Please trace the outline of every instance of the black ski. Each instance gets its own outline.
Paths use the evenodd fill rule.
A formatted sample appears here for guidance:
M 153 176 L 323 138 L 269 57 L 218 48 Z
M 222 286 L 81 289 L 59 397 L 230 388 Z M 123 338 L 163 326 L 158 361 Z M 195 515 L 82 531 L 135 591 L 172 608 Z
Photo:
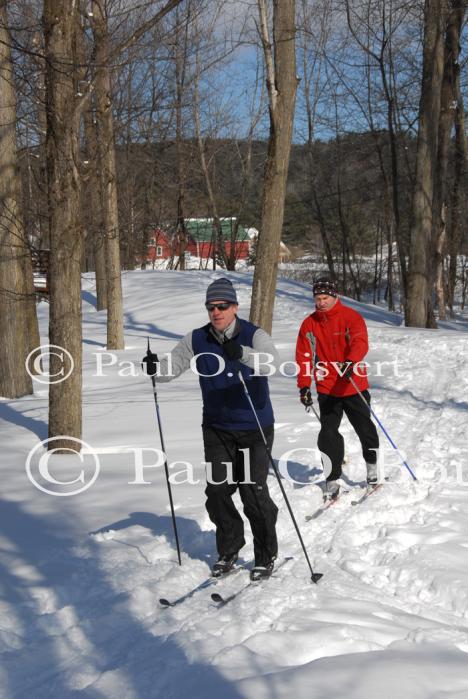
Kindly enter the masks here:
M 229 571 L 221 576 L 214 577 L 216 576 L 211 575 L 194 588 L 177 599 L 171 601 L 165 598 L 159 598 L 159 604 L 164 608 L 173 607 L 185 602 L 200 591 L 217 584 L 218 582 L 226 577 L 245 569 L 247 568 L 242 565 L 237 565 Z
M 225 597 L 218 593 L 212 593 L 211 598 L 218 606 L 218 608 L 223 607 L 230 602 L 239 596 L 239 595 L 250 587 L 259 585 L 261 581 L 266 581 L 275 576 L 276 573 L 284 564 L 293 559 L 293 557 L 286 557 L 278 563 L 271 576 L 266 577 L 261 580 L 252 581 L 251 580 L 238 590 L 229 596 Z

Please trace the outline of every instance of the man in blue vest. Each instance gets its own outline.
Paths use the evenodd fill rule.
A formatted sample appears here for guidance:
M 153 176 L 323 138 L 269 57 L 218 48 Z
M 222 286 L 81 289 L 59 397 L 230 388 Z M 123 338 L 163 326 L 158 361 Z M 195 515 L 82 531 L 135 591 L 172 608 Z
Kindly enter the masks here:
M 219 278 L 208 286 L 205 305 L 210 319 L 207 324 L 188 333 L 171 351 L 171 375 L 167 376 L 167 360 L 161 359 L 156 381 L 170 381 L 189 369 L 191 361 L 196 356 L 196 366 L 203 398 L 203 437 L 206 462 L 212 465 L 206 489 L 206 508 L 210 518 L 216 527 L 216 540 L 219 559 L 212 569 L 213 575 L 220 576 L 230 571 L 238 558 L 238 552 L 245 545 L 243 520 L 232 500 L 233 494 L 238 491 L 253 534 L 255 564 L 250 577 L 255 581 L 271 575 L 277 553 L 276 521 L 278 509 L 270 496 L 267 484 L 269 458 L 255 419 L 238 375 L 240 370 L 247 386 L 271 452 L 274 434 L 274 416 L 269 394 L 267 374 L 270 370 L 263 357 L 255 363 L 255 354 L 268 353 L 276 365 L 278 356 L 270 336 L 260 328 L 237 316 L 238 302 L 235 289 L 227 278 Z M 244 461 L 247 456 L 249 469 Z

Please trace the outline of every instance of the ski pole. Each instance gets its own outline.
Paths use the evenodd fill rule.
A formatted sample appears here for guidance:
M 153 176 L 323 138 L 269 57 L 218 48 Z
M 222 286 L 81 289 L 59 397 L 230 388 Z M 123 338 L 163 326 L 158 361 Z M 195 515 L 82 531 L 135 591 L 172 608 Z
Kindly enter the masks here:
M 378 424 L 390 443 L 393 448 L 397 453 L 402 462 L 409 472 L 412 477 L 416 482 L 417 478 L 412 470 L 406 461 L 403 457 L 400 451 L 388 433 L 384 426 L 375 413 L 370 405 L 366 400 L 362 393 L 357 386 L 351 375 L 349 378 L 351 383 L 363 401 Z
M 315 363 L 314 359 L 315 355 L 315 340 L 312 333 L 307 333 L 307 337 L 309 341 L 311 349 L 312 367 Z M 321 423 L 320 417 L 312 403 L 311 402 L 311 406 L 306 407 L 306 412 L 310 413 L 312 409 L 319 423 Z
M 309 568 L 311 573 L 311 578 L 312 582 L 317 583 L 324 574 L 318 573 L 314 573 L 296 520 L 286 493 L 283 486 L 277 467 L 272 457 L 271 451 L 268 447 L 267 441 L 259 420 L 241 371 L 239 371 L 238 374 L 251 409 L 255 417 L 256 422 L 264 443 L 270 462 L 275 474 L 295 528 L 299 539 Z
M 178 535 L 173 500 L 168 468 L 167 457 L 164 442 L 161 419 L 160 414 L 157 393 L 155 376 L 154 373 L 151 377 L 158 425 L 161 447 L 164 454 L 164 465 L 167 485 L 171 512 L 174 533 L 177 550 L 179 565 L 182 565 Z M 146 357 L 144 361 L 151 364 L 151 354 L 149 338 L 148 339 L 148 343 Z
M 313 411 L 319 423 L 321 423 L 321 421 L 320 417 L 315 408 L 312 403 L 310 406 L 306 407 L 306 412 L 309 413 L 312 411 Z

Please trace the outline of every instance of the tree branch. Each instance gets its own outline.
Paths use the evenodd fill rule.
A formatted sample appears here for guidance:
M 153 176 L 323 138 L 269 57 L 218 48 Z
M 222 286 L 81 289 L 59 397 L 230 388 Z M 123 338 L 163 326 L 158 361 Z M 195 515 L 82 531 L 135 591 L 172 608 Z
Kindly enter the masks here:
M 276 110 L 277 96 L 274 61 L 272 51 L 272 47 L 269 36 L 267 12 L 265 0 L 258 0 L 258 4 L 260 23 L 259 31 L 263 49 L 265 61 L 267 87 L 270 99 L 270 104 L 273 115 Z

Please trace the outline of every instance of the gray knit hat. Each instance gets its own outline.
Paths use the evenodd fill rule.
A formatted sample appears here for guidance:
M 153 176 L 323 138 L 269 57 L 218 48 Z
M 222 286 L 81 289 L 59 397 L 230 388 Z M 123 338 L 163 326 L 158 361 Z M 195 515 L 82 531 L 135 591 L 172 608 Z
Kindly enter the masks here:
M 206 297 L 206 303 L 210 303 L 214 301 L 222 301 L 229 302 L 234 304 L 238 303 L 236 292 L 230 280 L 226 278 L 220 278 L 211 283 L 207 288 Z

